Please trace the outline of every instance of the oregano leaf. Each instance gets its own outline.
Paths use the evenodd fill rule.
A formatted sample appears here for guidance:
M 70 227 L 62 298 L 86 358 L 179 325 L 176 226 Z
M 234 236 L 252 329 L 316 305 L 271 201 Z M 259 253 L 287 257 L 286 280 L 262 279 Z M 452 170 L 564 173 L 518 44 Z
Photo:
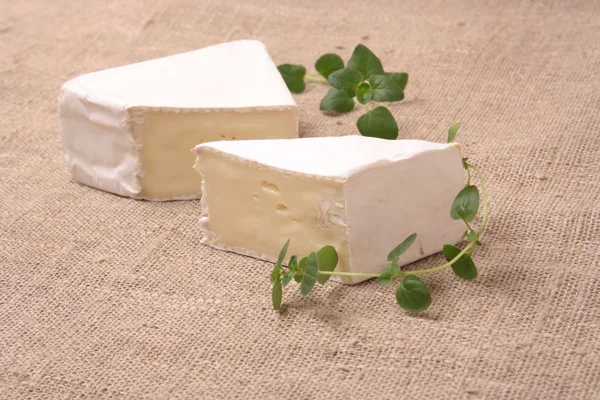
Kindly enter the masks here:
M 281 306 L 282 300 L 282 292 L 283 290 L 281 280 L 278 278 L 274 283 L 272 290 L 272 301 L 273 307 L 275 310 L 279 310 Z
M 399 305 L 406 310 L 412 312 L 420 312 L 425 310 L 431 305 L 431 297 L 429 289 L 426 283 L 418 277 L 414 275 L 407 275 L 402 281 L 396 292 L 396 299 Z
M 342 59 L 338 54 L 328 53 L 323 55 L 317 60 L 315 64 L 315 68 L 317 72 L 327 79 L 330 74 L 335 71 L 344 68 L 344 63 Z
M 359 83 L 363 82 L 363 77 L 361 73 L 347 68 L 342 68 L 331 73 L 328 78 L 328 82 L 335 88 L 339 90 L 343 91 L 350 97 L 354 97 L 356 94 L 356 89 Z
M 334 271 L 337 265 L 338 261 L 338 256 L 337 252 L 333 246 L 328 245 L 323 247 L 316 253 L 318 260 L 318 265 L 319 271 L 329 272 Z M 332 275 L 320 275 L 320 273 L 317 277 L 317 281 L 321 284 L 323 284 L 327 282 Z
M 402 100 L 404 98 L 404 94 L 402 90 L 399 86 L 394 83 L 393 80 L 385 75 L 372 75 L 369 79 L 370 84 L 372 93 L 372 100 L 378 102 L 390 102 Z
M 380 106 L 362 115 L 357 121 L 357 126 L 360 133 L 364 136 L 374 137 L 393 140 L 398 137 L 398 127 L 396 122 L 390 111 L 386 107 Z
M 305 257 L 300 260 L 298 264 L 298 268 L 297 272 L 294 276 L 294 280 L 298 283 L 302 281 L 306 267 L 306 262 L 307 264 L 308 257 Z
M 292 256 L 291 256 L 288 266 L 289 270 L 294 271 L 296 271 L 298 267 L 297 255 L 294 255 Z
M 452 204 L 451 208 L 450 215 L 453 220 L 458 220 L 462 219 L 471 223 L 477 214 L 479 206 L 479 189 L 475 186 L 471 185 L 464 188 L 459 192 Z
M 385 75 L 392 79 L 392 81 L 398 85 L 403 92 L 406 87 L 408 82 L 409 75 L 408 73 L 404 73 L 386 72 Z
M 367 82 L 363 82 L 358 85 L 356 95 L 357 95 L 357 99 L 361 104 L 365 104 L 367 103 L 372 99 L 373 95 L 370 84 Z
M 477 233 L 478 232 L 470 231 L 467 235 L 467 241 L 469 242 L 476 241 L 478 236 Z
M 277 261 L 277 265 L 281 265 L 284 259 L 288 249 L 290 241 L 290 239 L 288 239 L 281 250 L 278 257 Z
M 308 295 L 314 286 L 317 280 L 319 267 L 318 259 L 315 253 L 313 251 L 308 257 L 305 269 L 300 288 L 302 295 Z
M 452 264 L 452 268 L 456 275 L 464 279 L 470 280 L 474 279 L 478 276 L 478 272 L 474 262 L 471 256 L 467 254 L 463 254 L 457 261 Z M 462 250 L 454 245 L 446 244 L 443 247 L 443 254 L 447 261 L 451 261 L 457 256 L 459 255 Z
M 281 281 L 283 287 L 287 286 L 291 280 L 295 275 L 295 273 L 291 271 L 288 271 L 290 272 L 284 273 L 282 278 Z
M 282 64 L 277 67 L 285 82 L 289 90 L 294 93 L 301 93 L 305 90 L 305 86 L 304 77 L 306 74 L 306 68 L 300 65 L 290 64 Z
M 346 92 L 339 90 L 335 88 L 331 88 L 325 96 L 321 101 L 320 106 L 320 111 L 343 112 L 351 112 L 354 108 L 354 100 L 346 94 Z
M 379 59 L 372 51 L 362 44 L 358 44 L 355 48 L 352 55 L 347 64 L 347 68 L 361 73 L 364 78 L 367 79 L 373 75 L 382 74 L 384 73 L 381 61 Z
M 407 251 L 414 242 L 416 239 L 417 235 L 418 234 L 414 233 L 410 235 L 406 238 L 406 239 L 392 250 L 388 255 L 387 259 L 388 261 L 392 261 L 397 260 L 400 255 Z
M 448 135 L 447 142 L 449 143 L 453 142 L 456 136 L 461 125 L 461 123 L 459 122 L 450 126 L 449 130 L 448 131 Z

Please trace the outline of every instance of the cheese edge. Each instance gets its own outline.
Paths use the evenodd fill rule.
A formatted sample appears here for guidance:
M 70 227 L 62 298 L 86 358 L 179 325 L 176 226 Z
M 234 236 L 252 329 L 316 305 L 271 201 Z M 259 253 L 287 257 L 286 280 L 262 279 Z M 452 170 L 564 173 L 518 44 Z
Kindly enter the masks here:
M 145 112 L 192 113 L 274 111 L 288 110 L 294 111 L 297 136 L 299 124 L 297 105 L 284 105 L 276 107 L 210 108 L 197 108 L 181 109 L 169 107 L 148 107 L 117 104 L 108 98 L 88 92 L 80 86 L 68 81 L 61 88 L 58 101 L 61 139 L 63 144 L 63 157 L 67 171 L 74 180 L 87 186 L 134 199 L 152 201 L 170 201 L 199 199 L 201 195 L 178 195 L 166 198 L 147 197 L 138 177 L 145 173 L 142 165 L 140 152 L 142 145 L 141 134 L 136 132 L 135 125 L 143 128 Z M 123 153 L 125 162 L 109 166 L 90 162 L 99 153 L 97 145 L 82 152 L 77 150 L 75 144 L 80 136 L 86 137 L 97 144 L 99 138 L 110 136 L 118 148 L 129 149 Z M 78 121 L 80 126 L 85 127 L 83 135 L 79 131 L 73 132 L 70 121 Z M 66 109 L 74 107 L 80 112 L 67 112 Z M 114 154 L 113 149 L 107 148 L 104 154 Z M 97 122 L 90 119 L 91 114 L 95 115 Z

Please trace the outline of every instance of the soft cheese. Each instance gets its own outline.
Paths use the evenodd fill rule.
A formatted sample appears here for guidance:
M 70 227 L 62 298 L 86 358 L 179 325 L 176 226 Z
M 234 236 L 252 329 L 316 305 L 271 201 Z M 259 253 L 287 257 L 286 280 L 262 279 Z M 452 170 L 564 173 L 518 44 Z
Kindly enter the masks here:
M 59 112 L 65 160 L 68 170 L 74 179 L 84 184 L 121 195 L 152 200 L 200 198 L 200 178 L 192 169 L 194 157 L 190 150 L 199 143 L 223 140 L 285 138 L 297 137 L 297 106 L 262 42 L 247 40 L 221 44 L 190 52 L 88 74 L 76 78 L 63 85 L 59 100 Z
M 195 147 L 196 160 L 195 169 L 202 175 L 201 227 L 202 235 L 201 242 L 216 248 L 232 251 L 274 262 L 284 242 L 291 238 L 289 253 L 305 256 L 325 245 L 334 245 L 339 255 L 338 271 L 378 273 L 385 264 L 388 253 L 409 235 L 416 232 L 419 236 L 413 246 L 398 259 L 403 265 L 440 251 L 445 243 L 457 243 L 465 229 L 461 222 L 450 219 L 450 207 L 455 197 L 465 184 L 459 146 L 455 144 L 442 144 L 413 140 L 392 141 L 358 136 L 344 136 L 281 140 L 258 140 L 206 143 Z M 342 278 L 343 282 L 353 284 L 365 280 L 361 278 Z

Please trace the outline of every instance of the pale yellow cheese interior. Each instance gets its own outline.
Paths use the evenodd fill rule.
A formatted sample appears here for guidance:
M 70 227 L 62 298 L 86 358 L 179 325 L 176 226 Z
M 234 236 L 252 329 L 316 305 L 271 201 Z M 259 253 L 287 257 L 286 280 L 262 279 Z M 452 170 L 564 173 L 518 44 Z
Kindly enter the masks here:
M 139 150 L 142 163 L 142 172 L 139 176 L 139 181 L 142 187 L 142 197 L 150 199 L 168 199 L 179 197 L 198 197 L 200 193 L 200 177 L 193 169 L 195 157 L 190 150 L 196 145 L 205 142 L 224 140 L 291 138 L 297 137 L 297 118 L 295 109 L 272 111 L 251 111 L 245 112 L 233 111 L 180 113 L 159 111 L 143 113 L 143 122 L 135 124 L 134 131 L 141 146 Z
M 291 242 L 286 263 L 292 253 L 302 258 L 326 245 L 332 245 L 337 249 L 339 257 L 338 271 L 346 271 L 348 263 L 344 200 L 344 182 L 288 173 L 235 158 L 207 148 L 203 148 L 196 164 L 196 169 L 204 178 L 204 191 L 202 201 L 202 243 L 272 261 L 276 259 L 285 241 L 289 238 Z

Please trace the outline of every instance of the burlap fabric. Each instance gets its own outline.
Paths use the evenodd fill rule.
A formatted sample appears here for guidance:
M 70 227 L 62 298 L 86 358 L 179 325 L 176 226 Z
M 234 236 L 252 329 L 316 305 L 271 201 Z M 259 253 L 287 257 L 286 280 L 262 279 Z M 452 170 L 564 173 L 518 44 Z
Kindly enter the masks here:
M 0 399 L 414 399 L 418 398 L 497 399 L 600 399 L 600 94 L 600 3 L 591 1 L 549 2 L 411 1 L 348 2 L 288 1 L 114 1 L 2 0 L 0 10 Z M 394 290 L 372 281 L 352 287 L 330 284 L 304 299 L 294 287 L 285 293 L 282 313 L 270 310 L 269 263 L 204 247 L 198 243 L 198 201 L 154 203 L 123 198 L 76 184 L 66 173 L 62 160 L 56 101 L 60 84 L 78 74 L 189 50 L 244 37 L 265 41 L 275 61 L 311 65 L 320 54 L 336 50 L 346 58 L 360 41 L 378 53 L 388 69 L 411 72 L 406 100 L 390 107 L 399 121 L 401 136 L 443 142 L 449 123 L 463 121 L 459 138 L 465 151 L 487 174 L 492 210 L 486 244 L 476 255 L 481 278 L 468 283 L 447 272 L 428 277 L 435 302 L 426 313 L 411 316 L 395 305 Z M 359 111 L 340 117 L 323 116 L 317 108 L 326 88 L 311 85 L 305 94 L 295 96 L 301 111 L 300 134 L 304 136 L 352 134 Z M 418 267 L 437 265 L 439 256 L 420 261 Z

